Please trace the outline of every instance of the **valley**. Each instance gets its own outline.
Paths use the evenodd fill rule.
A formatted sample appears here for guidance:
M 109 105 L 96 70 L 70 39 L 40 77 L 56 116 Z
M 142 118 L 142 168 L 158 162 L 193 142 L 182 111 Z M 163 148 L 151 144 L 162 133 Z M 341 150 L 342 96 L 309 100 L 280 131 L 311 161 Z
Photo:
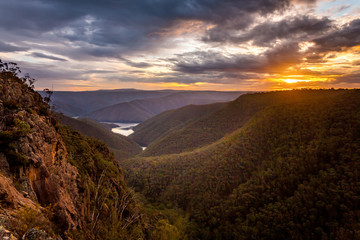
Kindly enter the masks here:
M 183 218 L 185 226 L 180 227 L 187 239 L 251 239 L 255 236 L 260 239 L 289 239 L 296 235 L 301 239 L 315 238 L 319 239 L 334 235 L 334 239 L 357 238 L 356 229 L 351 223 L 356 221 L 357 208 L 351 204 L 357 202 L 357 196 L 360 192 L 358 174 L 360 114 L 360 90 L 295 90 L 275 92 L 245 94 L 230 102 L 202 105 L 190 105 L 164 112 L 133 127 L 134 132 L 128 137 L 142 146 L 148 146 L 145 150 L 132 157 L 120 161 L 127 183 L 143 196 L 142 202 L 156 206 L 163 205 L 175 207 L 179 218 Z M 330 183 L 335 192 L 328 191 L 327 183 Z M 176 224 L 168 215 L 167 220 L 170 225 Z M 340 204 L 346 204 L 346 209 L 341 209 Z M 337 185 L 344 184 L 345 189 Z
M 228 129 L 237 129 L 221 138 L 215 138 L 207 145 L 198 147 L 194 150 L 180 150 L 175 154 L 156 154 L 149 158 L 147 152 L 152 146 L 152 142 L 143 153 L 122 163 L 128 183 L 153 202 L 161 202 L 165 204 L 174 204 L 187 212 L 197 225 L 197 231 L 189 230 L 189 234 L 194 238 L 205 239 L 290 239 L 295 236 L 301 239 L 316 238 L 357 239 L 356 227 L 350 223 L 356 222 L 357 207 L 353 204 L 358 202 L 357 197 L 360 192 L 358 175 L 360 114 L 360 90 L 300 90 L 295 91 L 260 93 L 242 96 L 211 115 L 217 117 L 217 122 Z M 187 146 L 188 142 L 200 136 L 194 131 L 181 141 L 184 130 L 174 129 L 176 141 L 167 143 L 177 146 Z M 208 136 L 215 136 L 221 125 L 209 124 L 200 116 L 198 120 L 206 129 Z M 228 108 L 236 107 L 241 112 L 235 112 L 234 108 L 230 113 L 239 117 L 229 122 Z M 194 121 L 184 125 L 182 129 L 193 128 L 198 122 Z M 348 207 L 341 208 L 342 203 Z M 158 149 L 164 150 L 157 144 Z
M 68 116 L 52 111 L 46 101 L 27 82 L 12 71 L 2 71 L 0 75 L 1 84 L 0 179 L 1 216 L 6 220 L 4 227 L 16 236 L 25 236 L 33 232 L 51 237 L 82 239 L 252 239 L 360 239 L 358 222 L 360 186 L 360 91 L 356 89 L 335 89 L 275 91 L 242 94 L 232 101 L 197 105 L 192 104 L 164 111 L 141 122 L 99 122 L 89 118 Z M 112 118 L 102 112 L 103 119 Z
M 42 0 L 0 0 L 0 240 L 360 240 L 360 0 L 104 0 L 100 1 Z

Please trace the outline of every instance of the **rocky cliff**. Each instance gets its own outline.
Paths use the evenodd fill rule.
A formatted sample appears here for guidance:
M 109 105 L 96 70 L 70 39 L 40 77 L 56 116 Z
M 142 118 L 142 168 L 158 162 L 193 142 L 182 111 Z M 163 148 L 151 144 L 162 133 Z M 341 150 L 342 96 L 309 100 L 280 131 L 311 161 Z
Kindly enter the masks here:
M 122 174 L 112 155 L 105 145 L 93 139 L 84 137 L 68 128 L 60 127 L 51 115 L 48 105 L 43 101 L 41 96 L 26 83 L 26 79 L 18 78 L 14 72 L 3 70 L 0 74 L 0 196 L 1 212 L 0 225 L 12 232 L 14 237 L 20 238 L 34 229 L 41 229 L 49 236 L 67 239 L 72 237 L 76 239 L 93 239 L 98 238 L 105 239 L 112 234 L 125 237 L 135 234 L 137 238 L 142 238 L 144 230 L 142 224 L 140 214 L 130 192 L 123 181 Z

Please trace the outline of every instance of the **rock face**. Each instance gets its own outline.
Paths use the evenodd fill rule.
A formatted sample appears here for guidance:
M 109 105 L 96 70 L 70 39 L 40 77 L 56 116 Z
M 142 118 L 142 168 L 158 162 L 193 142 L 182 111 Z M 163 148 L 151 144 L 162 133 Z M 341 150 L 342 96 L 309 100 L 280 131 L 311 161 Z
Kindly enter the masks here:
M 40 95 L 34 91 L 30 86 L 11 72 L 1 71 L 0 76 L 0 225 L 13 232 L 18 239 L 59 239 L 60 235 L 64 239 L 101 239 L 105 236 L 115 236 L 107 239 L 144 239 L 146 230 L 141 211 L 133 197 L 133 193 L 126 187 L 120 167 L 105 144 L 95 139 L 85 137 L 68 127 L 59 125 Z M 121 151 L 132 151 L 125 148 Z
M 10 206 L 15 208 L 22 205 L 35 206 L 37 202 L 44 206 L 51 204 L 56 204 L 55 213 L 56 217 L 62 228 L 65 232 L 70 229 L 80 225 L 78 214 L 76 210 L 76 202 L 79 196 L 76 182 L 78 173 L 76 168 L 66 161 L 67 151 L 61 138 L 54 127 L 53 120 L 49 113 L 48 107 L 41 101 L 42 97 L 20 81 L 20 79 L 15 79 L 10 75 L 3 74 L 0 78 L 0 131 L 1 135 L 0 168 L 1 173 L 0 178 L 0 197 Z

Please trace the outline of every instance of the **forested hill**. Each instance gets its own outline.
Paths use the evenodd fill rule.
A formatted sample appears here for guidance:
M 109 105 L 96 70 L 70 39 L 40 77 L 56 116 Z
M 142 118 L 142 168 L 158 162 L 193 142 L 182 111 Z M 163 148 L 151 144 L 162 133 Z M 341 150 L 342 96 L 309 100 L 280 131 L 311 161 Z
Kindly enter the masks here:
M 153 140 L 143 154 L 145 156 L 155 156 L 164 154 L 179 153 L 187 151 L 191 151 L 197 148 L 210 144 L 241 127 L 258 112 L 270 106 L 278 104 L 302 102 L 310 101 L 315 102 L 321 98 L 327 98 L 336 95 L 341 94 L 341 91 L 327 91 L 304 90 L 300 91 L 292 91 L 272 92 L 256 94 L 248 94 L 242 95 L 235 100 L 226 104 L 221 108 L 209 114 L 197 118 L 185 125 L 175 131 L 171 131 L 160 138 Z M 178 114 L 174 114 L 172 121 L 176 121 Z M 147 129 L 141 129 L 140 134 Z M 155 118 L 150 120 L 156 120 Z
M 197 224 L 198 228 L 189 229 L 189 235 L 194 238 L 207 239 L 360 239 L 359 211 L 360 195 L 360 90 L 302 90 L 284 92 L 262 93 L 241 97 L 233 104 L 233 114 L 238 117 L 243 113 L 249 115 L 243 125 L 231 134 L 208 146 L 186 153 L 144 158 L 131 159 L 125 162 L 126 177 L 131 185 L 150 199 L 170 205 L 176 205 L 184 209 Z M 256 113 L 250 116 L 249 111 L 242 111 L 251 104 L 255 104 Z M 244 98 L 254 98 L 252 102 L 242 102 L 241 108 L 234 107 Z
M 142 146 L 146 146 L 155 141 L 165 136 L 169 133 L 182 128 L 189 123 L 207 115 L 225 106 L 225 103 L 213 103 L 215 104 L 201 105 L 188 105 L 184 107 L 173 110 L 170 110 L 157 115 L 141 123 L 133 128 L 135 132 L 129 136 Z
M 120 161 L 126 158 L 132 157 L 142 152 L 141 147 L 129 138 L 119 134 L 114 133 L 103 124 L 90 119 L 83 118 L 77 119 L 71 118 L 66 116 L 62 114 L 56 114 L 56 117 L 62 125 L 66 125 L 77 131 L 78 131 L 86 136 L 95 138 L 100 140 L 104 142 L 110 149 L 115 155 L 116 159 Z

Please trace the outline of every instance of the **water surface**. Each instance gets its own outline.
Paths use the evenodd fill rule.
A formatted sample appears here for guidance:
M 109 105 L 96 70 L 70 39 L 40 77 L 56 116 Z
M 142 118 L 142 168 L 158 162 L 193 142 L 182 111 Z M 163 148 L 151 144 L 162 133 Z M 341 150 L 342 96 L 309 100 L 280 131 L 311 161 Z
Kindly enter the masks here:
M 128 123 L 110 122 L 104 122 L 108 124 L 114 124 L 118 126 L 116 127 L 111 129 L 112 132 L 126 136 L 128 136 L 134 132 L 132 128 L 138 125 L 140 123 Z

